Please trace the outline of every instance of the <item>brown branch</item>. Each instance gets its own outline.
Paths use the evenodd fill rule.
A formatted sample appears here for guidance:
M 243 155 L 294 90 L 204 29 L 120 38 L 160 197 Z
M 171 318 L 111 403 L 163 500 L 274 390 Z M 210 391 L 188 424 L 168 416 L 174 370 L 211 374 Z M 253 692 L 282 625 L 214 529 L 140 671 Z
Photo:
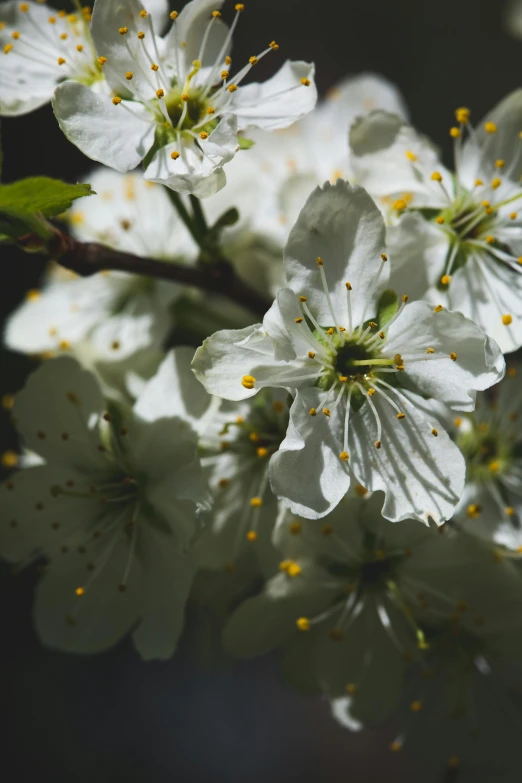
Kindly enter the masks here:
M 265 314 L 271 303 L 263 296 L 251 288 L 238 277 L 231 263 L 224 258 L 204 266 L 193 267 L 146 258 L 115 250 L 97 243 L 82 243 L 60 232 L 56 238 L 56 245 L 52 257 L 61 265 L 82 276 L 88 276 L 104 270 L 114 270 L 123 271 L 138 275 L 167 280 L 185 285 L 193 286 L 228 298 L 261 316 Z

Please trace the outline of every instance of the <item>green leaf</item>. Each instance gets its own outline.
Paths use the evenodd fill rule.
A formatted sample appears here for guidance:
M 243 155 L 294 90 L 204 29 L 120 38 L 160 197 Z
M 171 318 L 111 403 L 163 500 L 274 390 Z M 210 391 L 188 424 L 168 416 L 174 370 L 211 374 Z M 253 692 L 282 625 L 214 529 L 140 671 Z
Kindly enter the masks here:
M 391 290 L 385 290 L 381 296 L 378 304 L 377 319 L 378 324 L 381 329 L 390 321 L 397 311 L 398 307 L 398 297 L 395 291 Z
M 34 177 L 25 179 L 6 185 L 0 185 L 0 214 L 14 215 L 21 218 L 25 215 L 33 215 L 38 212 L 48 218 L 56 216 L 68 209 L 76 199 L 94 194 L 89 184 L 71 184 L 45 177 Z
M 250 149 L 255 145 L 255 141 L 252 140 L 244 137 L 238 136 L 238 138 L 239 146 L 240 150 L 246 150 Z

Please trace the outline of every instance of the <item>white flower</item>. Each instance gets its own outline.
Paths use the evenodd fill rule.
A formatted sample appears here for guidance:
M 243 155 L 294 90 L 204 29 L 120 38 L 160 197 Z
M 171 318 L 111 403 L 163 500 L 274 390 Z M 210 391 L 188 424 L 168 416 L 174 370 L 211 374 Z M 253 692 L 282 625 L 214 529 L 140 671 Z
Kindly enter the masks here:
M 97 94 L 87 85 L 69 82 L 56 91 L 53 107 L 59 123 L 66 136 L 88 156 L 122 172 L 130 171 L 144 161 L 146 179 L 163 183 L 174 190 L 204 197 L 221 190 L 226 181 L 222 166 L 233 158 L 240 145 L 237 131 L 251 125 L 271 130 L 288 126 L 313 109 L 317 96 L 313 81 L 314 65 L 287 61 L 275 76 L 263 84 L 253 83 L 243 87 L 239 85 L 259 60 L 278 46 L 273 42 L 232 77 L 230 70 L 231 60 L 228 54 L 233 34 L 244 6 L 236 3 L 236 15 L 229 31 L 220 19 L 223 0 L 192 0 L 181 13 L 171 12 L 172 28 L 163 40 L 156 34 L 150 18 L 138 0 L 96 0 L 92 19 L 91 34 L 113 97 Z
M 522 221 L 517 210 L 522 191 L 520 183 L 521 168 L 522 90 L 506 97 L 475 130 L 470 124 L 470 111 L 463 107 L 456 111 L 457 124 L 449 130 L 455 141 L 455 177 L 441 165 L 434 148 L 411 127 L 397 117 L 378 112 L 358 121 L 351 130 L 352 163 L 357 179 L 385 209 L 402 217 L 388 235 L 390 256 L 395 263 L 391 285 L 403 288 L 413 299 L 423 298 L 458 310 L 473 320 L 498 342 L 504 352 L 516 350 L 522 343 Z
M 253 400 L 241 403 L 222 405 L 219 415 L 215 417 L 210 427 L 206 427 L 200 440 L 200 455 L 214 498 L 214 503 L 196 550 L 199 567 L 209 569 L 232 568 L 246 552 L 254 553 L 264 572 L 272 575 L 275 563 L 271 537 L 278 511 L 277 500 L 271 491 L 269 483 L 269 463 L 284 437 L 288 422 L 288 406 L 284 400 L 285 394 L 277 396 L 268 391 Z
M 378 308 L 380 291 L 385 287 L 388 263 L 384 248 L 384 222 L 369 196 L 362 189 L 338 180 L 334 187 L 328 184 L 312 193 L 291 233 L 284 257 L 288 288 L 282 290 L 261 325 L 237 331 L 222 331 L 210 337 L 196 353 L 192 367 L 209 392 L 233 401 L 251 397 L 265 387 L 285 387 L 294 396 L 287 436 L 270 465 L 271 488 L 294 512 L 310 518 L 322 517 L 337 505 L 350 486 L 351 474 L 366 488 L 386 492 L 383 516 L 394 521 L 411 517 L 427 521 L 430 516 L 439 524 L 451 515 L 464 485 L 464 459 L 437 420 L 427 417 L 420 394 L 444 403 L 457 410 L 474 410 L 475 391 L 487 388 L 503 376 L 505 365 L 498 347 L 474 324 L 461 315 L 421 302 L 406 305 L 406 296 L 395 315 Z
M 91 17 L 90 8 L 86 6 L 79 12 L 67 13 L 42 4 L 41 0 L 25 2 L 10 0 L 0 5 L 0 46 L 2 77 L 0 88 L 0 115 L 16 116 L 28 113 L 51 101 L 56 87 L 64 81 L 73 80 L 89 86 L 97 92 L 108 92 L 89 31 Z M 163 26 L 168 8 L 167 0 L 145 0 L 145 6 L 150 12 L 156 25 Z
M 521 551 L 522 545 L 522 435 L 519 428 L 522 415 L 522 395 L 516 368 L 512 367 L 496 391 L 495 398 L 490 401 L 485 393 L 478 396 L 476 413 L 455 418 L 456 431 L 455 440 L 465 457 L 467 464 L 466 486 L 453 518 L 457 525 L 468 533 L 488 542 L 503 546 L 516 551 Z
M 383 499 L 376 495 L 367 500 L 359 487 L 359 497 L 348 495 L 322 524 L 281 513 L 275 533 L 275 543 L 281 555 L 280 573 L 268 581 L 262 593 L 244 602 L 232 616 L 224 632 L 224 645 L 235 656 L 247 658 L 283 648 L 287 669 L 309 669 L 308 677 L 332 698 L 335 717 L 351 729 L 383 721 L 398 705 L 406 663 L 425 657 L 432 629 L 449 620 L 464 631 L 474 630 L 479 616 L 487 633 L 511 627 L 522 599 L 522 580 L 511 564 L 495 564 L 489 553 L 458 538 L 442 535 L 410 519 L 393 526 L 378 513 Z M 476 591 L 480 575 L 491 580 L 497 590 L 491 600 L 483 598 L 483 591 Z M 497 616 L 495 609 L 506 598 L 511 607 Z
M 182 626 L 184 606 L 194 573 L 193 543 L 197 531 L 196 508 L 208 503 L 208 492 L 195 456 L 196 436 L 188 423 L 177 417 L 157 415 L 151 404 L 157 395 L 157 381 L 152 380 L 133 410 L 113 407 L 108 411 L 95 379 L 68 357 L 44 363 L 30 378 L 24 390 L 15 398 L 14 413 L 25 444 L 46 459 L 44 465 L 16 472 L 1 487 L 2 524 L 0 546 L 3 557 L 14 562 L 28 562 L 43 556 L 48 562 L 36 594 L 35 621 L 39 636 L 47 646 L 75 652 L 96 652 L 114 644 L 130 631 L 137 649 L 144 658 L 168 658 L 173 652 Z
M 9 318 L 4 336 L 5 344 L 11 349 L 30 354 L 53 354 L 66 352 L 97 373 L 108 387 L 125 387 L 128 372 L 149 376 L 157 367 L 160 348 L 174 321 L 168 309 L 182 291 L 181 287 L 170 282 L 154 280 L 120 272 L 108 271 L 85 278 L 79 278 L 56 268 L 49 275 L 42 289 L 28 291 L 25 302 Z M 172 263 L 186 258 L 194 253 L 192 240 L 163 189 L 135 174 L 123 176 L 107 169 L 99 169 L 93 173 L 91 180 L 98 195 L 79 200 L 69 214 L 71 229 L 78 239 L 87 242 L 100 242 L 114 248 L 142 256 L 149 256 Z

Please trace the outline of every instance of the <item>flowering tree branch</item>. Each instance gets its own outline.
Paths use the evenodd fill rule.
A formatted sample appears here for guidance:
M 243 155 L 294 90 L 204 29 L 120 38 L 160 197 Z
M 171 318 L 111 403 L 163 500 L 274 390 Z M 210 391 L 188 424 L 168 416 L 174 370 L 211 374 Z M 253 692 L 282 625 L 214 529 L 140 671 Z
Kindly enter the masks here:
M 263 296 L 249 286 L 238 277 L 231 263 L 225 257 L 204 265 L 193 267 L 146 258 L 115 250 L 97 243 L 83 243 L 66 234 L 60 233 L 57 252 L 52 252 L 52 257 L 61 265 L 82 276 L 88 276 L 104 270 L 117 270 L 192 286 L 224 296 L 260 315 L 264 315 L 271 303 Z

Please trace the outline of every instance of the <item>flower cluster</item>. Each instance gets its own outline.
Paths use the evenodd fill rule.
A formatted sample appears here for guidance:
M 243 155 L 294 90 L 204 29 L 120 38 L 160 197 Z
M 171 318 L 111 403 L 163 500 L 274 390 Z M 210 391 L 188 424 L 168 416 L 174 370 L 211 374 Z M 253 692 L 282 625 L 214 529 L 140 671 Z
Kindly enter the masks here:
M 232 66 L 231 45 L 245 11 L 243 2 L 228 10 L 223 0 L 190 0 L 178 14 L 162 0 L 100 0 L 69 15 L 37 2 L 11 0 L 0 7 L 0 112 L 7 117 L 27 113 L 50 101 L 65 137 L 99 165 L 88 177 L 96 194 L 80 199 L 47 228 L 52 239 L 36 246 L 52 260 L 39 289 L 31 289 L 7 322 L 3 344 L 38 363 L 21 392 L 2 397 L 19 434 L 19 450 L 2 453 L 0 555 L 18 568 L 38 563 L 43 571 L 35 595 L 35 627 L 45 646 L 88 654 L 108 649 L 129 633 L 142 658 L 169 659 L 175 651 L 190 598 L 211 617 L 216 650 L 240 659 L 276 651 L 289 683 L 327 696 L 333 718 L 352 732 L 400 716 L 389 750 L 412 749 L 450 775 L 460 767 L 484 782 L 516 768 L 521 711 L 519 641 L 522 637 L 522 385 L 515 351 L 522 347 L 522 219 L 517 211 L 522 192 L 522 90 L 509 95 L 474 128 L 470 108 L 458 107 L 452 128 L 455 170 L 444 167 L 432 142 L 415 130 L 397 88 L 372 73 L 350 78 L 334 88 L 317 108 L 313 64 L 287 61 L 268 82 L 251 82 L 251 69 L 280 48 L 274 40 L 238 68 Z M 74 253 L 102 260 L 87 275 Z M 32 235 L 13 238 L 26 248 Z M 253 312 L 265 299 L 267 312 Z

